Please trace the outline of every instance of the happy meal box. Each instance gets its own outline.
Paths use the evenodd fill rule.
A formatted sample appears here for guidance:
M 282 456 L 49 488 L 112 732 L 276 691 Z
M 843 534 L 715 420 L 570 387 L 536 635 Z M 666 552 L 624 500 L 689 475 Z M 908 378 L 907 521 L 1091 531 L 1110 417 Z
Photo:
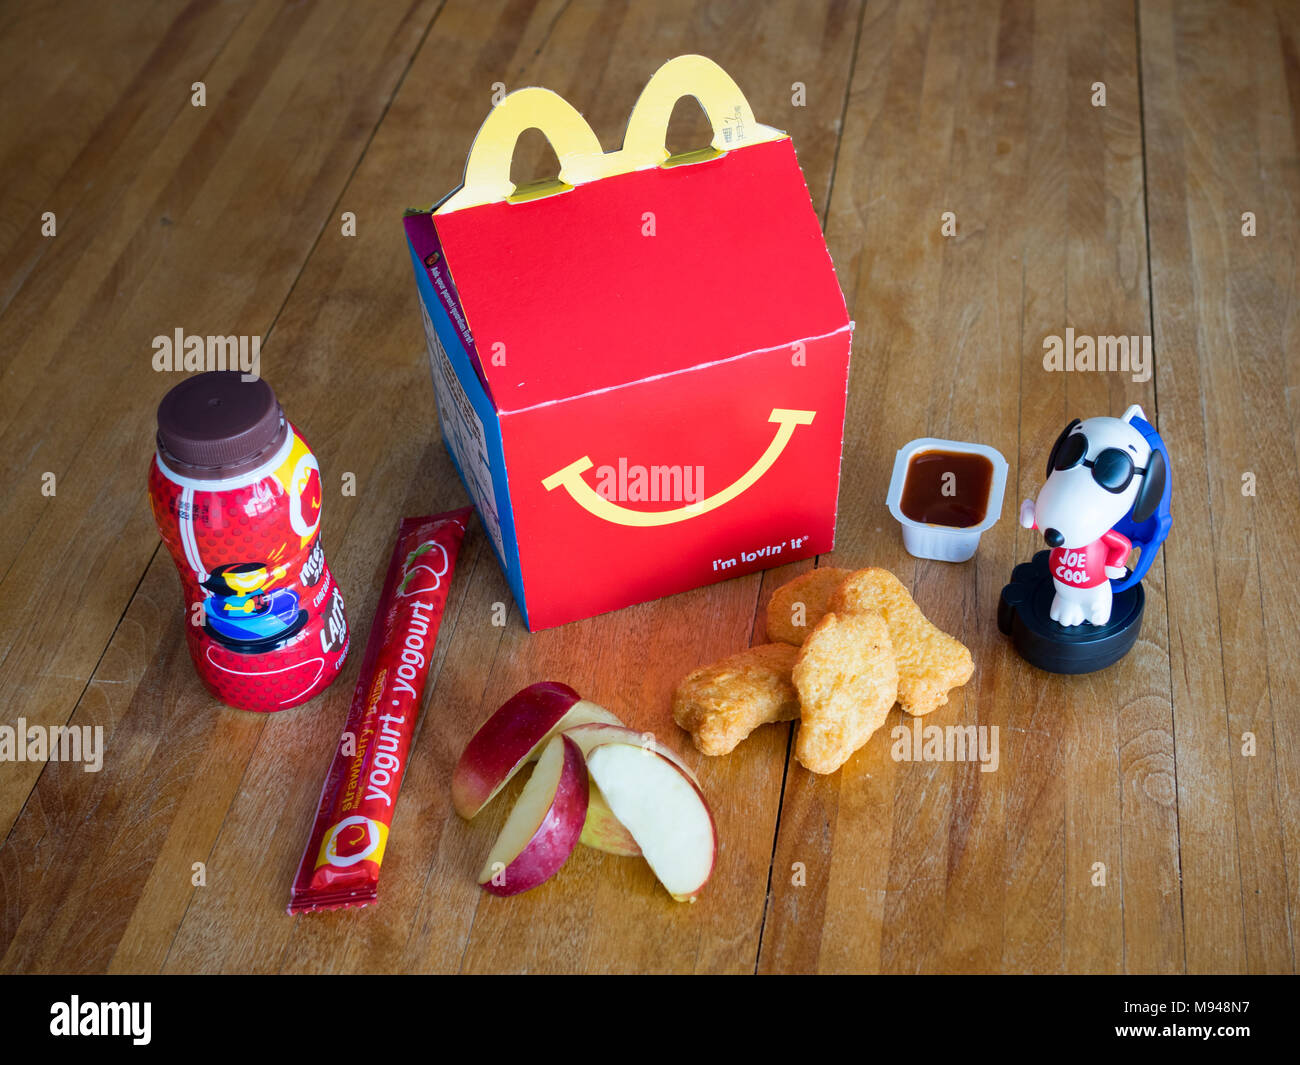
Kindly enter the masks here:
M 561 97 L 541 87 L 513 92 L 491 111 L 473 143 L 462 187 L 430 210 L 408 212 L 405 223 L 419 293 L 443 438 L 483 522 L 529 629 L 542 629 L 831 550 L 833 546 L 852 324 L 789 136 L 757 122 L 734 80 L 703 56 L 681 56 L 656 71 L 632 110 L 623 148 L 606 154 L 583 117 Z M 517 137 L 528 127 L 544 132 L 560 160 L 559 178 L 515 188 L 508 175 Z M 687 94 L 699 100 L 714 129 L 710 148 L 672 158 L 664 145 L 674 103 Z

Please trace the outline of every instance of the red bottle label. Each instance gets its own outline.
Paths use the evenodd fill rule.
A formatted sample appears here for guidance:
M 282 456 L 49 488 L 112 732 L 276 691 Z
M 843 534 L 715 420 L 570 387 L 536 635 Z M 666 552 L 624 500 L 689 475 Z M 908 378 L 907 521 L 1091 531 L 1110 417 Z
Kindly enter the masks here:
M 288 440 L 262 470 L 226 481 L 200 481 L 181 477 L 164 468 L 155 456 L 149 475 L 150 499 L 158 529 L 179 570 L 186 605 L 188 645 L 197 670 L 207 689 L 222 702 L 247 711 L 272 712 L 300 705 L 324 689 L 339 672 L 347 655 L 349 639 L 342 595 L 326 563 L 320 536 L 322 493 L 319 465 L 307 444 L 291 425 Z

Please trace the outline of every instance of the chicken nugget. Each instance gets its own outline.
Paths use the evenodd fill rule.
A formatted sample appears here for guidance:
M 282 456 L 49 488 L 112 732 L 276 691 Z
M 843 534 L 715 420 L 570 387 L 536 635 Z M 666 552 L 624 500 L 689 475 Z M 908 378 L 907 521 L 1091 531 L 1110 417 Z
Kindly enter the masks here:
M 790 677 L 799 649 L 784 643 L 773 643 L 753 647 L 713 664 L 693 671 L 680 682 L 673 697 L 673 716 L 679 726 L 692 734 L 693 743 L 704 755 L 715 756 L 730 752 L 755 729 L 766 723 L 793 720 L 799 717 L 799 700 Z
M 853 572 L 832 596 L 830 609 L 837 612 L 874 611 L 882 614 L 888 626 L 899 672 L 898 700 L 903 710 L 915 716 L 924 715 L 947 703 L 950 690 L 966 683 L 973 674 L 974 665 L 970 650 L 956 639 L 938 629 L 922 613 L 903 584 L 889 571 L 879 568 L 869 568 Z
M 833 567 L 820 567 L 798 576 L 780 586 L 773 592 L 767 607 L 766 622 L 768 639 L 799 646 L 826 613 L 831 596 L 851 571 Z
M 871 612 L 843 613 L 826 613 L 801 647 L 792 675 L 801 703 L 801 721 L 796 742 L 796 759 L 809 770 L 821 774 L 836 772 L 871 736 L 885 721 L 897 697 L 899 678 L 887 624 L 881 615 Z

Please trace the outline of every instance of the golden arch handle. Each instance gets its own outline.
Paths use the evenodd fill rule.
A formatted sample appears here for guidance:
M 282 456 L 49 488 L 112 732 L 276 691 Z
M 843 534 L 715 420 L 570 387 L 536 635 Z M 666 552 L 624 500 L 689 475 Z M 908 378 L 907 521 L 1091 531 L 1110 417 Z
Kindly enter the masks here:
M 673 108 L 682 97 L 690 95 L 698 101 L 713 129 L 710 157 L 731 149 L 784 136 L 781 132 L 758 123 L 746 98 L 736 82 L 717 64 L 704 56 L 691 54 L 677 57 L 660 67 L 645 86 L 631 113 L 621 153 L 621 168 L 626 171 L 663 165 L 670 157 L 666 145 L 667 130 Z
M 560 189 L 603 177 L 607 169 L 606 158 L 597 137 L 581 114 L 561 96 L 544 88 L 530 87 L 513 92 L 495 106 L 477 133 L 469 155 L 462 187 L 434 212 L 444 214 L 465 208 L 509 199 L 517 191 L 510 177 L 511 162 L 520 136 L 528 128 L 537 128 L 550 142 L 560 162 Z
M 548 138 L 560 162 L 560 180 L 526 196 L 544 195 L 604 177 L 660 166 L 670 159 L 665 142 L 673 105 L 683 96 L 692 95 L 699 101 L 714 129 L 711 156 L 732 148 L 784 138 L 784 132 L 758 123 L 739 86 L 719 65 L 701 55 L 682 55 L 662 65 L 649 80 L 633 108 L 621 150 L 604 154 L 598 139 L 582 115 L 557 93 L 538 87 L 523 88 L 506 96 L 488 115 L 472 144 L 462 187 L 433 211 L 436 215 L 524 196 L 509 179 L 511 162 L 519 137 L 525 129 L 537 128 Z
M 543 479 L 541 484 L 548 492 L 562 486 L 579 506 L 601 519 L 616 524 L 635 527 L 656 527 L 685 521 L 723 506 L 749 489 L 770 469 L 784 450 L 798 426 L 811 424 L 815 416 L 815 411 L 781 409 L 772 409 L 768 420 L 778 425 L 777 431 L 761 456 L 741 477 L 713 496 L 672 510 L 646 512 L 623 507 L 603 498 L 581 476 L 594 465 L 589 456 L 584 456 Z

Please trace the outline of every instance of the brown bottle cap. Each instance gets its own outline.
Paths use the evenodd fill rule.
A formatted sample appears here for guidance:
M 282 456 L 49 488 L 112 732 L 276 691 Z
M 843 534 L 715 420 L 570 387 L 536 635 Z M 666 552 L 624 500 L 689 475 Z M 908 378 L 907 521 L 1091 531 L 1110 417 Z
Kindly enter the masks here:
M 261 378 L 245 382 L 239 370 L 205 372 L 181 381 L 164 396 L 157 410 L 157 441 L 161 458 L 174 472 L 199 479 L 219 479 L 246 473 L 270 457 L 282 443 L 287 432 L 287 423 L 272 388 Z

